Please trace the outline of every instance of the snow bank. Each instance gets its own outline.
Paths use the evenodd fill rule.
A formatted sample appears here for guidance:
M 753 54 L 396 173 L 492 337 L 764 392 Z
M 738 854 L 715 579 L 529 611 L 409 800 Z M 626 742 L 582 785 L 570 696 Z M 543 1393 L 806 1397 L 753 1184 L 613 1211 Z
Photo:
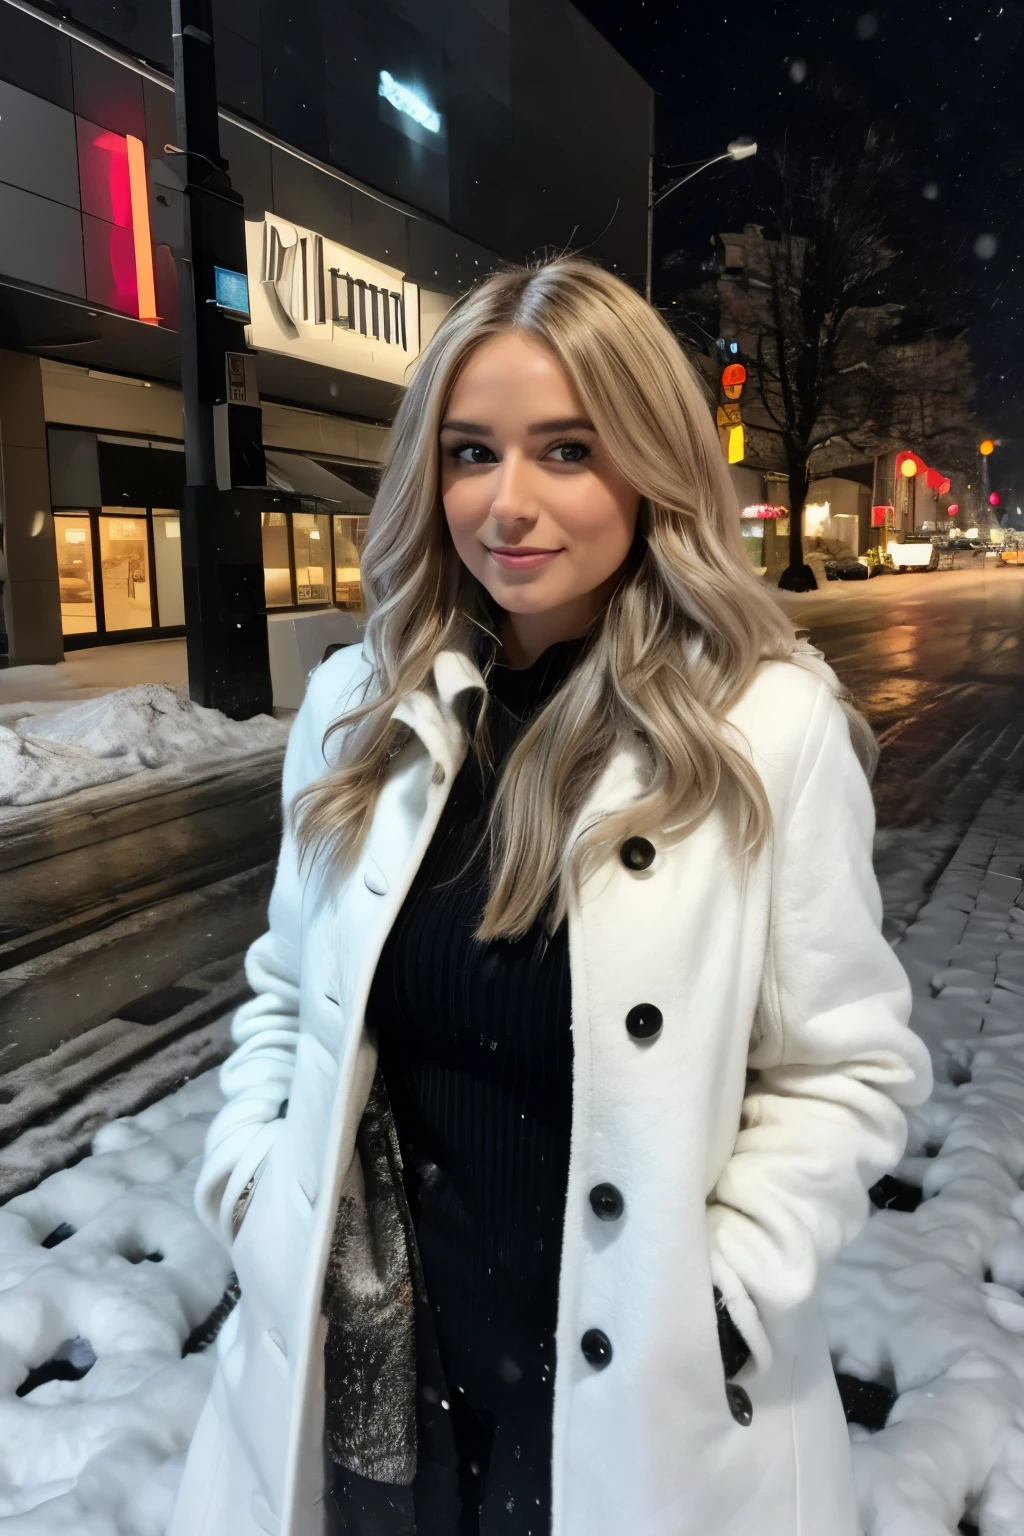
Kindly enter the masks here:
M 12 1199 L 0 1212 L 0 1512 L 11 1536 L 163 1536 L 187 1446 L 213 1373 L 213 1352 L 181 1353 L 190 1334 L 215 1308 L 230 1278 L 230 1256 L 193 1214 L 192 1192 L 206 1128 L 221 1101 L 213 1071 L 134 1117 L 112 1122 L 97 1133 L 91 1157 L 44 1180 L 35 1191 Z
M 193 704 L 184 690 L 150 682 L 42 713 L 25 714 L 10 727 L 0 725 L 0 806 L 29 805 L 190 758 L 200 760 L 243 754 L 285 743 L 289 727 L 265 714 L 243 722 L 232 721 L 219 712 Z
M 879 1211 L 826 1274 L 821 1292 L 826 1328 L 837 1370 L 896 1393 L 885 1427 L 874 1433 L 851 1426 L 855 1469 L 865 1536 L 953 1536 L 959 1529 L 987 1536 L 1021 1536 L 1024 1531 L 1024 1069 L 1024 835 L 1024 794 L 1004 788 L 991 797 L 897 949 L 915 987 L 914 1027 L 930 1046 L 937 1084 L 931 1101 L 911 1113 L 908 1151 L 896 1174 L 906 1187 L 901 1198 L 916 1209 Z

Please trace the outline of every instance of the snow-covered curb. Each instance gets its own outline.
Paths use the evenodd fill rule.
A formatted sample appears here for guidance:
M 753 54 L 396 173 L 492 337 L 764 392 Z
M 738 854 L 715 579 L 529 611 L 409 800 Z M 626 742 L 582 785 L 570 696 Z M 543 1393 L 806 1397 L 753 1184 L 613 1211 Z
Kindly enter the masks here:
M 185 690 L 158 683 L 145 683 L 41 713 L 27 711 L 23 716 L 0 725 L 0 806 L 22 806 L 52 800 L 73 792 L 187 760 L 199 763 L 249 753 L 285 743 L 289 725 L 263 714 L 241 723 L 193 703 Z
M 897 1202 L 918 1208 L 880 1210 L 833 1266 L 821 1288 L 826 1327 L 837 1369 L 897 1394 L 884 1428 L 874 1433 L 852 1426 L 855 1468 L 866 1536 L 944 1536 L 977 1529 L 984 1536 L 1020 1536 L 1024 1531 L 1024 1092 L 1024 797 L 1018 776 L 991 795 L 897 951 L 915 986 L 914 1027 L 931 1048 L 936 1089 L 929 1103 L 912 1113 L 907 1155 L 895 1174 L 905 1188 L 892 1187 Z

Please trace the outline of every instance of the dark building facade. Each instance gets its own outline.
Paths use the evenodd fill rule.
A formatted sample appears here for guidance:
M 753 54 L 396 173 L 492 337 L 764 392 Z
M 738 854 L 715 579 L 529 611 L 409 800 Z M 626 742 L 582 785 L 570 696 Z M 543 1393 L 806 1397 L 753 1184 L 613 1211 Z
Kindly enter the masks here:
M 580 249 L 642 286 L 653 94 L 598 33 L 564 0 L 213 0 L 222 151 L 245 203 L 252 326 L 271 484 L 263 517 L 268 609 L 359 605 L 358 553 L 384 440 L 410 365 L 456 296 L 503 259 L 521 260 L 566 247 Z M 67 646 L 178 634 L 182 623 L 178 526 L 183 470 L 175 237 L 177 211 L 166 151 L 175 141 L 169 0 L 0 0 L 0 512 L 8 571 L 5 610 L 11 663 L 58 660 Z

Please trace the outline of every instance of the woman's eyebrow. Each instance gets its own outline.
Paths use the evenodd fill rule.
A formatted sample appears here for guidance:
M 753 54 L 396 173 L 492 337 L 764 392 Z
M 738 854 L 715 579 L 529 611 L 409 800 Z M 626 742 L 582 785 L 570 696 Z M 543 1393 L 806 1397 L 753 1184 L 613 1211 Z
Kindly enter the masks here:
M 528 428 L 529 435 L 538 435 L 571 430 L 582 430 L 595 431 L 593 423 L 585 417 L 569 417 L 541 422 L 533 424 Z M 442 424 L 440 431 L 455 431 L 482 436 L 494 435 L 492 429 L 479 423 L 457 420 L 449 420 Z
M 528 430 L 530 435 L 536 435 L 581 429 L 591 431 L 595 430 L 591 421 L 584 417 L 569 417 L 560 419 L 549 420 L 531 425 Z

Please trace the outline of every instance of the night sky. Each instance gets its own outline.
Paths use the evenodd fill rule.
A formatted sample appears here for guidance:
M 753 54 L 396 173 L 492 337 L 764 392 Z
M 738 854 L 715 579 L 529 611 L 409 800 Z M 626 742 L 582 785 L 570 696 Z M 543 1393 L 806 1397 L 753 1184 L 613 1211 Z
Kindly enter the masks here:
M 655 267 L 677 247 L 706 252 L 711 234 L 758 220 L 766 170 L 762 162 L 783 136 L 827 150 L 832 135 L 861 133 L 870 121 L 890 130 L 906 160 L 898 219 L 911 253 L 913 282 L 925 304 L 933 299 L 942 318 L 968 325 L 979 388 L 978 411 L 984 430 L 1002 441 L 992 461 L 992 482 L 1009 499 L 1024 499 L 1024 0 L 969 4 L 960 0 L 902 5 L 759 4 L 746 0 L 684 5 L 664 0 L 575 0 L 576 5 L 656 90 L 656 190 L 744 133 L 759 141 L 758 159 L 713 168 L 667 199 L 656 212 Z

